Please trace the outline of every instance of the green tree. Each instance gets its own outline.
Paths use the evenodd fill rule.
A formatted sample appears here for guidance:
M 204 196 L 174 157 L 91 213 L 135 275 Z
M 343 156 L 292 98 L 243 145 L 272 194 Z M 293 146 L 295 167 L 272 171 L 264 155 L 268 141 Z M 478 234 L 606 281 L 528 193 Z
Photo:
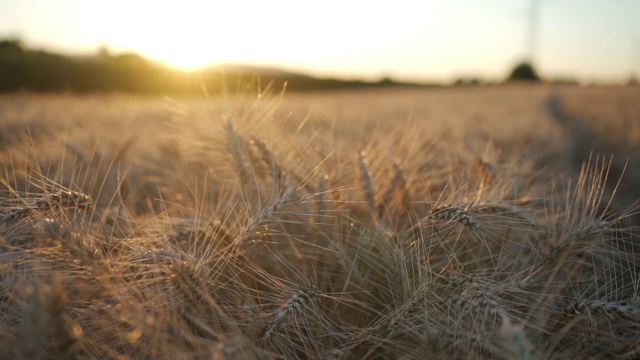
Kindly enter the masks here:
M 522 62 L 514 67 L 509 76 L 508 81 L 519 81 L 523 80 L 528 81 L 536 81 L 534 82 L 540 81 L 540 78 L 531 64 L 527 62 Z

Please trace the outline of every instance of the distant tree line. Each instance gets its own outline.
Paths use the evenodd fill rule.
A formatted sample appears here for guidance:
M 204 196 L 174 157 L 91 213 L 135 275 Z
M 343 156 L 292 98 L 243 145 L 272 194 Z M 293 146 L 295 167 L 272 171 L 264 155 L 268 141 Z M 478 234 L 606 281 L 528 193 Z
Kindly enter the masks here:
M 178 72 L 155 65 L 134 54 L 126 54 L 115 56 L 111 56 L 103 52 L 99 55 L 88 57 L 68 57 L 42 51 L 25 49 L 19 41 L 6 40 L 0 42 L 0 91 L 7 92 L 22 90 L 28 90 L 40 92 L 47 91 L 68 91 L 83 92 L 114 91 L 137 92 L 151 93 L 160 91 L 185 92 L 188 88 L 188 77 Z
M 213 67 L 195 72 L 185 72 L 173 69 L 151 61 L 132 53 L 113 55 L 103 49 L 94 56 L 76 57 L 64 56 L 44 51 L 25 48 L 19 40 L 0 40 L 0 92 L 30 91 L 39 92 L 68 91 L 73 92 L 123 92 L 157 94 L 182 94 L 202 92 L 203 86 L 211 93 L 221 92 L 224 86 L 239 86 L 238 84 L 256 83 L 258 77 L 263 84 L 271 82 L 277 87 L 282 87 L 286 81 L 288 90 L 299 91 L 354 87 L 408 85 L 397 83 L 387 78 L 375 83 L 329 79 L 321 79 L 298 74 L 275 70 L 237 66 Z

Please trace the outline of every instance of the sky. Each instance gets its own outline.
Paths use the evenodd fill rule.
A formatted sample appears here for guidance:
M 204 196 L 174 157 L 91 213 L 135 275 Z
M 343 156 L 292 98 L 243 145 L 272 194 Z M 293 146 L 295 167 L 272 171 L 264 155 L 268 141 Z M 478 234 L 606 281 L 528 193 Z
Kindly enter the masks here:
M 390 1 L 328 0 L 312 2 L 296 0 L 156 1 L 140 0 L 0 0 L 0 38 L 19 38 L 25 45 L 71 55 L 91 55 L 106 47 L 111 53 L 132 52 L 186 70 L 210 64 L 225 63 L 272 66 L 318 76 L 348 79 L 375 80 L 387 77 L 402 81 L 451 82 L 459 77 L 502 80 L 518 62 L 531 58 L 538 72 L 544 77 L 571 78 L 586 82 L 614 82 L 627 80 L 632 73 L 640 77 L 640 0 L 396 0 Z

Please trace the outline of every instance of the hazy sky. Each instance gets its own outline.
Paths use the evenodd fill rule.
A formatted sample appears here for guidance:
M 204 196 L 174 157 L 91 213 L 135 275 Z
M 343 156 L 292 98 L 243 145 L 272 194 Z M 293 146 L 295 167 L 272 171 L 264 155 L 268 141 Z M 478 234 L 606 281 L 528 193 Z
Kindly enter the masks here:
M 148 57 L 185 68 L 211 63 L 230 62 L 273 65 L 307 72 L 316 75 L 371 79 L 389 76 L 402 80 L 425 80 L 450 81 L 461 76 L 478 76 L 489 79 L 503 79 L 515 63 L 529 55 L 529 28 L 532 0 L 473 0 L 371 1 L 327 0 L 314 2 L 281 0 L 173 1 L 121 0 L 102 1 L 84 0 L 0 0 L 0 37 L 19 37 L 26 45 L 73 54 L 91 54 L 106 45 L 112 52 L 135 51 Z M 538 16 L 534 59 L 539 72 L 547 76 L 577 77 L 583 80 L 616 81 L 627 79 L 632 72 L 640 76 L 640 0 L 538 0 Z

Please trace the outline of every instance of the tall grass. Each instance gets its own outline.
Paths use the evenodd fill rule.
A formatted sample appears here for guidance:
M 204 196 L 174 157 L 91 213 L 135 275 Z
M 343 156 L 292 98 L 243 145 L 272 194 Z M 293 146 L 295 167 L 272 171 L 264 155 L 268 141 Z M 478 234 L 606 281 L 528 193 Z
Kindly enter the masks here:
M 113 145 L 102 150 L 102 142 L 80 144 L 76 137 L 41 139 L 3 149 L 0 237 L 1 295 L 0 348 L 15 358 L 63 358 L 272 359 L 285 358 L 362 359 L 487 358 L 491 359 L 634 358 L 640 349 L 635 335 L 640 318 L 637 239 L 634 228 L 623 225 L 635 209 L 615 209 L 610 199 L 618 181 L 607 177 L 612 159 L 593 154 L 573 181 L 540 169 L 530 153 L 486 142 L 482 154 L 468 149 L 453 136 L 435 136 L 433 124 L 408 118 L 395 123 L 386 119 L 356 119 L 348 124 L 311 115 L 300 118 L 284 109 L 282 94 L 260 93 L 256 99 L 230 98 L 200 110 L 176 104 L 158 139 L 132 141 L 108 135 Z M 456 124 L 451 131 L 466 131 Z

